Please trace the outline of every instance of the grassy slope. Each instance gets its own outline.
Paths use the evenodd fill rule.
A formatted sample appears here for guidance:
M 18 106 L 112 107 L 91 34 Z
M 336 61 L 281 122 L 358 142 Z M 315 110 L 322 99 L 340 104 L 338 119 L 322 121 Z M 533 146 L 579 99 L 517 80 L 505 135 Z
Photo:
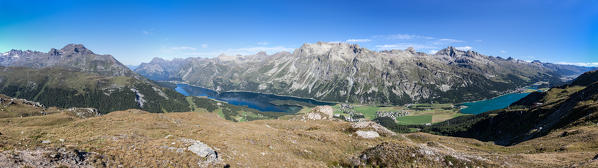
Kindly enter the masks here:
M 546 135 L 555 130 L 582 125 L 593 125 L 598 119 L 598 103 L 594 100 L 598 95 L 597 89 L 598 84 L 594 84 L 587 87 L 583 86 L 573 86 L 569 85 L 552 88 L 548 91 L 544 93 L 533 94 L 515 103 L 508 109 L 504 109 L 488 112 L 473 116 L 456 117 L 457 118 L 436 124 L 431 127 L 425 127 L 423 131 L 445 135 L 474 138 L 486 141 L 493 141 L 498 144 L 505 145 L 511 145 Z
M 59 147 L 65 145 L 74 145 L 88 151 L 97 151 L 111 156 L 126 167 L 137 166 L 145 167 L 150 166 L 194 166 L 197 161 L 198 157 L 188 151 L 182 154 L 160 148 L 160 146 L 185 147 L 180 144 L 172 144 L 178 138 L 189 138 L 199 140 L 217 149 L 221 157 L 234 167 L 266 167 L 270 166 L 295 167 L 320 167 L 335 163 L 344 158 L 365 149 L 370 145 L 379 143 L 382 139 L 374 140 L 358 140 L 343 131 L 349 124 L 341 122 L 312 122 L 265 120 L 249 122 L 235 123 L 220 118 L 213 113 L 176 113 L 154 114 L 134 110 L 109 113 L 104 116 L 87 119 L 78 119 L 62 114 L 54 114 L 46 116 L 4 119 L 0 119 L 2 133 L 1 150 L 8 150 L 18 148 L 26 148 L 34 146 Z M 40 144 L 40 140 L 50 140 L 56 143 L 46 144 Z M 134 152 L 127 147 L 132 145 L 137 147 Z M 58 139 L 66 139 L 65 143 L 59 143 Z M 168 135 L 174 135 L 170 138 L 164 138 Z
M 398 117 L 397 119 L 397 123 L 399 124 L 406 125 L 410 125 L 426 123 L 431 123 L 432 121 L 432 115 L 419 115 L 415 116 L 410 116 Z
M 491 164 L 483 167 L 502 165 L 518 167 L 540 166 L 555 167 L 568 166 L 574 164 L 597 165 L 589 161 L 597 151 L 598 128 L 585 126 L 571 128 L 566 131 L 575 132 L 563 137 L 556 132 L 548 136 L 526 142 L 515 146 L 505 147 L 470 139 L 439 136 L 422 133 L 415 133 L 375 139 L 361 139 L 346 131 L 350 123 L 335 121 L 312 121 L 264 120 L 236 123 L 221 119 L 214 113 L 198 112 L 154 114 L 136 110 L 114 112 L 96 118 L 80 119 L 61 113 L 42 116 L 0 119 L 0 151 L 20 149 L 49 148 L 57 148 L 67 146 L 105 155 L 102 159 L 112 161 L 106 166 L 114 166 L 120 164 L 126 167 L 176 167 L 195 166 L 199 158 L 190 152 L 177 153 L 164 147 L 187 148 L 177 141 L 180 137 L 200 140 L 216 150 L 224 162 L 234 167 L 323 167 L 347 163 L 349 158 L 357 156 L 363 151 L 384 142 L 389 142 L 410 148 L 425 147 L 434 151 L 451 153 L 457 156 L 469 155 L 485 159 L 484 164 Z M 409 159 L 396 163 L 403 166 L 438 167 L 437 163 L 418 158 L 418 162 Z M 396 155 L 409 158 L 411 152 L 420 153 L 415 151 L 386 151 Z M 41 140 L 49 140 L 53 143 L 41 144 Z M 65 139 L 64 143 L 58 140 Z

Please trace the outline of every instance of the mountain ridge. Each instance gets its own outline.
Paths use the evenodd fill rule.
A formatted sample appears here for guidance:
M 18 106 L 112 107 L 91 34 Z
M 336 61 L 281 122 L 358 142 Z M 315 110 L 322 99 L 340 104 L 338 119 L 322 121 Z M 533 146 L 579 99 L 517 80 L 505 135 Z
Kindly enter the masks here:
M 100 55 L 96 54 L 81 44 L 69 44 L 58 50 L 53 48 L 47 53 L 37 51 L 25 50 L 11 50 L 2 54 L 0 57 L 0 66 L 11 67 L 27 67 L 39 69 L 49 67 L 60 67 L 85 72 L 89 72 L 98 73 L 103 75 L 120 76 L 133 76 L 140 77 L 135 73 L 110 55 Z
M 13 97 L 26 99 L 40 102 L 48 106 L 55 106 L 64 108 L 71 107 L 91 107 L 96 108 L 102 113 L 133 108 L 141 109 L 152 112 L 179 111 L 190 111 L 189 104 L 183 96 L 173 90 L 164 88 L 141 76 L 124 65 L 110 55 L 98 55 L 80 44 L 69 44 L 59 50 L 52 47 L 48 53 L 28 50 L 11 50 L 0 55 L 0 93 Z
M 317 42 L 319 43 L 307 43 L 292 52 L 281 52 L 270 55 L 260 54 L 240 56 L 221 56 L 213 58 L 199 58 L 195 57 L 175 60 L 158 63 L 154 62 L 143 63 L 134 71 L 153 80 L 183 81 L 195 85 L 219 91 L 239 90 L 295 96 L 327 101 L 373 104 L 403 104 L 421 102 L 461 102 L 494 97 L 504 92 L 528 85 L 545 79 L 554 84 L 562 84 L 563 72 L 557 70 L 561 65 L 542 63 L 532 63 L 511 58 L 505 59 L 500 57 L 486 56 L 473 51 L 462 51 L 450 46 L 433 54 L 417 52 L 412 49 L 373 51 L 355 44 Z M 570 73 L 582 73 L 591 68 L 567 66 Z

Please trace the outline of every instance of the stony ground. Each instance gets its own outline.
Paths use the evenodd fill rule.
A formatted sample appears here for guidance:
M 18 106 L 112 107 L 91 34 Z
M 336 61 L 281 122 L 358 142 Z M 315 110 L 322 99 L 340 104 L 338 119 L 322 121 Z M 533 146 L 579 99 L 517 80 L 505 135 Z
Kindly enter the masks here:
M 364 138 L 359 136 L 349 122 L 330 120 L 264 120 L 236 123 L 222 119 L 215 114 L 195 112 L 158 114 L 135 110 L 113 112 L 99 117 L 82 118 L 66 113 L 54 113 L 49 115 L 0 119 L 0 167 L 16 167 L 21 166 L 44 167 L 53 166 L 86 167 L 223 167 L 227 165 L 234 167 L 326 167 L 370 165 L 379 166 L 406 167 L 553 167 L 571 166 L 588 167 L 598 166 L 597 162 L 592 160 L 598 151 L 595 138 L 598 134 L 596 126 L 577 127 L 565 136 L 561 136 L 562 132 L 553 134 L 510 147 L 504 147 L 471 139 L 439 136 L 422 133 L 388 135 L 375 138 Z

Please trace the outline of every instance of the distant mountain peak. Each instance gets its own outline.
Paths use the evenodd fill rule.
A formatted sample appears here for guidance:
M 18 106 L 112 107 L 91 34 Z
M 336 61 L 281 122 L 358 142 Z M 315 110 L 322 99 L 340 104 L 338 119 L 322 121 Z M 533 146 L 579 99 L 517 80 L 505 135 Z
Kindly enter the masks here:
M 154 57 L 150 62 L 151 63 L 157 63 L 164 62 L 167 61 L 162 58 L 158 57 Z
M 468 50 L 466 53 L 466 56 L 475 57 L 481 55 L 479 53 L 472 50 Z
M 94 54 L 91 50 L 87 49 L 84 45 L 80 44 L 68 44 L 60 50 L 61 52 L 66 53 L 72 53 L 89 54 Z
M 54 48 L 52 48 L 48 53 L 53 56 L 55 56 L 60 55 L 60 51 Z
M 361 47 L 357 44 L 354 44 L 338 42 L 324 42 L 318 41 L 320 42 L 312 43 L 304 43 L 300 48 L 300 49 L 305 48 L 333 48 L 337 47 L 342 48 L 359 48 Z
M 408 53 L 415 54 L 416 53 L 415 49 L 412 47 L 407 47 L 409 48 L 405 49 L 405 51 L 410 52 Z
M 368 49 L 362 48 L 356 44 L 343 43 L 331 42 L 319 42 L 315 43 L 305 43 L 298 49 L 294 51 L 297 55 L 306 56 L 323 55 L 327 55 L 330 53 L 336 53 L 331 56 L 341 57 L 349 59 L 352 59 L 355 54 Z
M 81 44 L 68 44 L 59 50 L 55 48 L 50 49 L 47 53 L 43 52 L 27 50 L 26 51 L 18 50 L 12 50 L 7 53 L 3 53 L 0 59 L 0 66 L 21 67 L 27 67 L 36 69 L 43 68 L 57 67 L 84 72 L 94 72 L 102 75 L 115 76 L 138 76 L 113 57 L 110 55 L 99 55 L 94 53 Z
M 258 56 L 267 56 L 268 55 L 265 51 L 261 51 L 255 54 Z
M 452 57 L 460 56 L 473 57 L 477 57 L 482 55 L 477 52 L 469 49 L 466 51 L 464 51 L 452 46 L 448 46 L 448 47 L 438 51 L 435 55 L 446 55 Z
M 447 55 L 453 57 L 459 55 L 459 53 L 463 53 L 464 51 L 459 50 L 456 48 L 452 46 L 448 46 L 448 47 L 438 51 L 436 54 L 439 55 Z

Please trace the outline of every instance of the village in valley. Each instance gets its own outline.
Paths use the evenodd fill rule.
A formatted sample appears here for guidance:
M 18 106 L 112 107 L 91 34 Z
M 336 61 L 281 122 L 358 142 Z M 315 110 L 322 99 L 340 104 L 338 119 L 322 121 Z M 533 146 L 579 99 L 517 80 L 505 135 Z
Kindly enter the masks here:
M 351 122 L 358 122 L 364 120 L 373 120 L 377 118 L 386 117 L 393 119 L 396 123 L 406 125 L 430 125 L 433 123 L 440 122 L 463 115 L 467 115 L 459 112 L 460 108 L 452 104 L 410 104 L 402 106 L 388 106 L 366 105 L 348 104 L 342 103 L 334 106 L 334 117 Z

